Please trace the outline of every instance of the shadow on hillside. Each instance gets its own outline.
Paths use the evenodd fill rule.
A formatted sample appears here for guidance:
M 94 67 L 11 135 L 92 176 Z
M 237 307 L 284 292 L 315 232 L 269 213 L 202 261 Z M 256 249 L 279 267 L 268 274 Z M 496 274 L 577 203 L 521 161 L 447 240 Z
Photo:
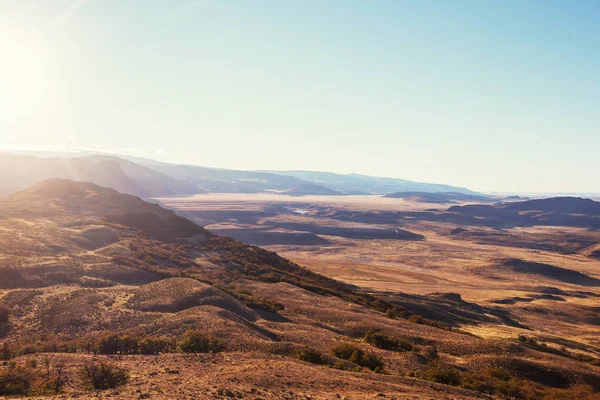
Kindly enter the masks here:
M 425 296 L 408 294 L 393 294 L 387 299 L 392 303 L 402 307 L 408 311 L 421 315 L 428 319 L 452 326 L 467 325 L 474 325 L 485 322 L 492 323 L 500 323 L 509 326 L 525 329 L 530 329 L 512 317 L 510 311 L 501 307 L 486 307 L 473 303 L 464 301 L 459 294 L 453 293 L 434 293 Z
M 576 271 L 548 264 L 532 262 L 514 258 L 504 260 L 498 265 L 495 268 L 506 270 L 517 273 L 535 275 L 550 279 L 557 280 L 566 283 L 583 286 L 600 286 L 600 280 Z

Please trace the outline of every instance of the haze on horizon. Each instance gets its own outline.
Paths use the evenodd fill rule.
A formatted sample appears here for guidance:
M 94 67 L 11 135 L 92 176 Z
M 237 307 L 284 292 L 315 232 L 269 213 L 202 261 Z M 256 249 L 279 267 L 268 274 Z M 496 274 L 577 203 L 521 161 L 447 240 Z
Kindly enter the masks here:
M 598 153 L 600 143 L 600 3 L 593 1 L 516 1 L 492 2 L 308 0 L 298 1 L 257 0 L 133 1 L 69 0 L 0 0 L 0 149 L 51 149 L 80 148 L 157 159 L 161 161 L 237 169 L 316 170 L 384 176 L 462 186 L 481 191 L 518 192 L 600 192 Z

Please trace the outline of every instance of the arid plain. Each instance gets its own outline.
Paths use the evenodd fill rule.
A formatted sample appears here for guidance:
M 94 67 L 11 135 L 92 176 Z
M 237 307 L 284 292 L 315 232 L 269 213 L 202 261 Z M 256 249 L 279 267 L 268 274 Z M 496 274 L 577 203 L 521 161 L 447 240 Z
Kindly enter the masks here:
M 599 202 L 574 198 L 479 203 L 423 203 L 430 195 L 411 196 L 409 200 L 364 196 L 208 195 L 154 199 L 166 207 L 90 183 L 51 179 L 0 199 L 0 394 L 20 397 L 195 399 L 199 398 L 296 399 L 465 399 L 488 398 L 529 400 L 598 399 L 600 388 L 598 233 Z
M 600 257 L 591 255 L 600 247 L 600 231 L 588 228 L 567 226 L 512 226 L 509 220 L 506 227 L 489 226 L 484 222 L 473 224 L 467 219 L 439 217 L 451 206 L 470 204 L 466 202 L 448 204 L 430 203 L 372 195 L 350 196 L 309 196 L 297 197 L 275 194 L 209 194 L 183 198 L 158 199 L 166 206 L 177 210 L 213 231 L 225 233 L 241 240 L 260 243 L 263 247 L 326 276 L 354 285 L 367 292 L 387 293 L 405 307 L 427 317 L 447 323 L 482 337 L 514 338 L 521 334 L 535 337 L 558 349 L 566 346 L 585 354 L 600 356 Z M 317 235 L 324 240 L 322 244 L 302 235 L 294 236 L 293 231 L 318 232 L 318 226 L 363 229 L 402 229 L 422 236 L 422 240 L 407 240 L 392 238 L 378 238 L 378 231 L 372 237 L 354 238 L 342 231 L 338 234 L 334 231 Z M 462 315 L 455 309 L 468 309 L 470 304 L 481 306 L 480 317 Z M 438 295 L 456 292 L 461 298 L 448 296 L 454 309 L 444 309 Z M 280 233 L 285 239 L 269 236 L 263 244 L 265 230 Z

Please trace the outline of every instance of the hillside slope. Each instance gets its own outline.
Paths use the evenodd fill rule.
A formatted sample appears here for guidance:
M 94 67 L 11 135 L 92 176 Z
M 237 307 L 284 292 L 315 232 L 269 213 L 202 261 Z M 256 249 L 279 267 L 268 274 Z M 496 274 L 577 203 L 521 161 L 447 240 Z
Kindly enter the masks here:
M 0 322 L 0 347 L 4 358 L 12 358 L 15 364 L 0 365 L 0 382 L 18 370 L 37 375 L 32 360 L 47 352 L 52 366 L 61 362 L 69 382 L 60 389 L 66 396 L 85 396 L 87 389 L 80 384 L 77 372 L 84 364 L 106 360 L 130 371 L 130 381 L 117 391 L 119 398 L 153 397 L 158 398 L 188 397 L 203 398 L 241 397 L 248 398 L 323 398 L 388 396 L 397 398 L 454 399 L 484 398 L 468 380 L 479 379 L 479 371 L 496 368 L 542 390 L 567 391 L 578 385 L 600 389 L 599 368 L 564 356 L 535 350 L 511 340 L 486 340 L 432 323 L 393 305 L 393 298 L 358 292 L 352 287 L 303 268 L 271 252 L 211 234 L 201 227 L 157 205 L 92 184 L 53 179 L 0 200 L 0 308 L 8 311 Z

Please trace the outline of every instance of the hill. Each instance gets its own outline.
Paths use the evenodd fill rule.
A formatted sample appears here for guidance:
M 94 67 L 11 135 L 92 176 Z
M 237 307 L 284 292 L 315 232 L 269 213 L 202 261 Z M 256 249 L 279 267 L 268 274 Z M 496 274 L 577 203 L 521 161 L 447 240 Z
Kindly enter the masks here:
M 129 177 L 123 170 L 117 161 L 109 160 L 103 160 L 96 162 L 83 159 L 70 159 L 57 157 L 47 158 L 40 158 L 26 155 L 0 154 L 0 195 L 9 194 L 50 178 L 58 178 L 92 182 L 102 186 L 111 187 L 121 192 L 144 197 L 149 194 L 147 190 Z
M 185 195 L 203 193 L 203 189 L 198 187 L 170 177 L 143 165 L 121 158 L 115 156 L 97 155 L 90 156 L 80 158 L 96 163 L 108 161 L 117 162 L 125 174 L 139 186 L 144 188 L 145 192 L 154 197 L 180 195 Z
M 353 287 L 303 268 L 271 252 L 218 236 L 162 207 L 94 184 L 53 179 L 0 200 L 0 277 L 0 354 L 14 362 L 0 365 L 0 389 L 3 393 L 32 395 L 43 389 L 58 396 L 81 397 L 90 392 L 81 383 L 80 370 L 103 361 L 128 371 L 129 377 L 115 393 L 121 398 L 189 396 L 199 398 L 241 397 L 271 399 L 313 396 L 325 398 L 373 396 L 373 391 L 390 398 L 400 391 L 426 399 L 448 398 L 461 399 L 483 398 L 471 380 L 491 378 L 492 391 L 503 386 L 502 379 L 480 374 L 483 368 L 500 368 L 520 385 L 533 385 L 541 390 L 566 390 L 575 385 L 597 385 L 595 367 L 559 355 L 540 352 L 510 340 L 485 340 L 428 320 L 402 308 L 392 295 L 359 292 Z M 47 359 L 52 371 L 42 379 L 41 368 L 32 367 L 38 359 Z M 15 392 L 7 392 L 7 380 L 27 383 Z M 53 385 L 63 376 L 68 385 Z M 53 386 L 42 386 L 49 380 Z
M 448 210 L 447 218 L 457 219 L 457 223 L 466 224 L 474 222 L 489 226 L 530 226 L 534 225 L 582 227 L 595 229 L 600 228 L 600 203 L 589 199 L 573 197 L 557 197 L 552 198 L 513 202 L 491 205 L 479 204 L 459 206 L 451 206 Z
M 342 195 L 342 193 L 332 190 L 320 185 L 308 183 L 302 183 L 282 191 L 281 193 L 293 196 L 316 195 Z
M 586 214 L 591 215 L 600 214 L 600 202 L 589 199 L 577 197 L 555 197 L 551 198 L 530 200 L 521 202 L 515 202 L 502 206 L 503 209 L 518 211 L 532 211 L 553 212 L 567 214 Z

